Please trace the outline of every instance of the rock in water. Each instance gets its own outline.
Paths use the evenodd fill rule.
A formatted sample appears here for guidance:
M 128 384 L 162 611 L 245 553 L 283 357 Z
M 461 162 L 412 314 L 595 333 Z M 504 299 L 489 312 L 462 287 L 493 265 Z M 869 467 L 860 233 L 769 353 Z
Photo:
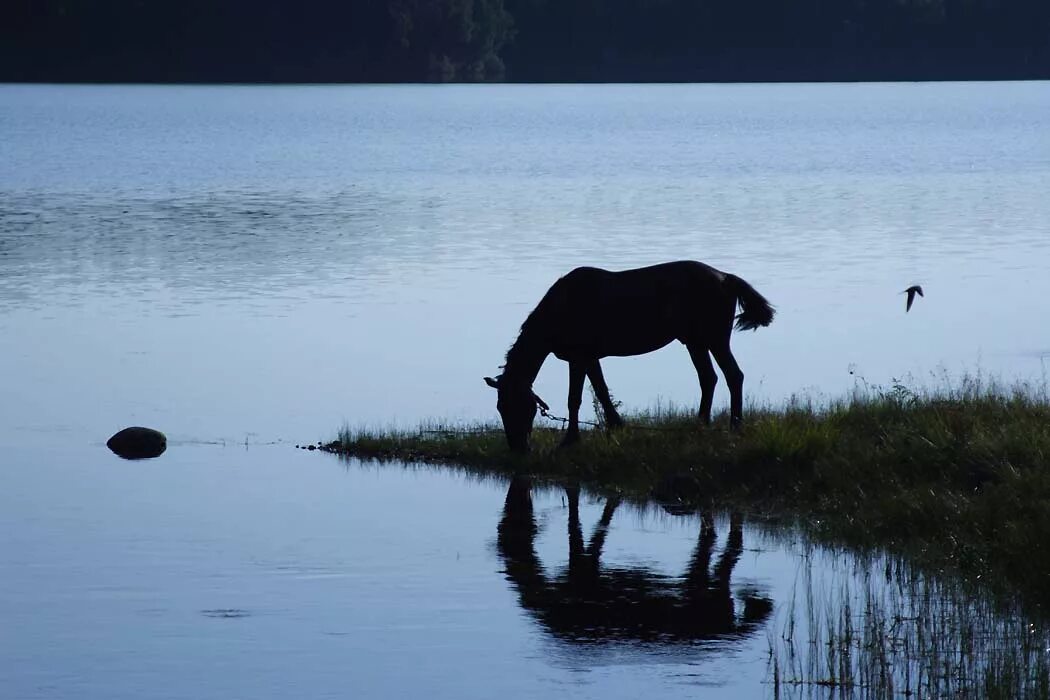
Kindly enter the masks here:
M 123 429 L 112 436 L 106 443 L 108 448 L 120 457 L 127 459 L 138 459 L 158 457 L 166 450 L 166 438 L 164 434 L 156 430 L 144 427 L 133 426 Z

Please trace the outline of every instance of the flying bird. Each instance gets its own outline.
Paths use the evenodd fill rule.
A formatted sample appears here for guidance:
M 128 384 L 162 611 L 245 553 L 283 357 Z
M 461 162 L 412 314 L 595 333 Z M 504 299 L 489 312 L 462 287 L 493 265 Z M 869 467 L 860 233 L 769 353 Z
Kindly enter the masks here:
M 910 310 L 915 298 L 915 295 L 924 296 L 924 295 L 921 285 L 914 285 L 900 293 L 907 293 L 906 312 Z

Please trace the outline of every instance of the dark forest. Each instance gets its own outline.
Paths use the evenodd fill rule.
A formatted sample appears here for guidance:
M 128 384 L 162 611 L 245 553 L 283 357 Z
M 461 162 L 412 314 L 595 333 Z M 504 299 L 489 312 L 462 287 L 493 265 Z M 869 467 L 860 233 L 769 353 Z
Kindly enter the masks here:
M 1050 78 L 1050 0 L 353 0 L 323 2 L 272 0 L 11 0 L 0 9 L 0 80 L 62 82 L 350 82 L 485 81 L 543 82 L 1014 79 Z

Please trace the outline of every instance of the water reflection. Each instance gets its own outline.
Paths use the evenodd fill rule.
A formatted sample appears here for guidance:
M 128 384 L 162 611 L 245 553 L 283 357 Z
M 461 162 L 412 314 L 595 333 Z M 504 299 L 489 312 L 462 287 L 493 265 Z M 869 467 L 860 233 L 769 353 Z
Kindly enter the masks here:
M 611 523 L 621 504 L 615 496 L 606 499 L 594 529 L 587 538 L 580 517 L 580 487 L 566 486 L 568 562 L 557 569 L 544 565 L 536 551 L 540 528 L 534 508 L 531 478 L 517 476 L 510 483 L 498 528 L 497 547 L 507 577 L 527 614 L 560 643 L 593 648 L 636 643 L 659 645 L 662 651 L 702 644 L 705 660 L 740 661 L 738 672 L 753 671 L 762 657 L 766 665 L 765 696 L 778 698 L 893 697 L 1050 697 L 1050 640 L 1043 616 L 943 572 L 935 575 L 889 553 L 851 551 L 813 544 L 798 530 L 789 526 L 748 527 L 748 543 L 759 540 L 763 555 L 740 566 L 749 583 L 732 585 L 745 542 L 741 515 L 731 513 L 721 539 L 710 514 L 703 516 L 690 558 L 681 576 L 668 576 L 646 565 L 608 565 L 601 561 Z M 743 640 L 766 650 L 747 661 L 733 655 Z M 793 564 L 773 579 L 767 577 L 772 563 L 786 557 Z M 755 565 L 768 574 L 753 579 Z M 752 684 L 747 694 L 758 696 L 758 687 Z
M 803 559 L 795 588 L 777 599 L 783 602 L 769 644 L 767 680 L 775 697 L 814 700 L 845 697 L 872 698 L 916 697 L 923 698 L 1050 698 L 1050 639 L 1045 614 L 966 582 L 944 571 L 933 575 L 904 559 L 884 553 L 837 552 L 813 547 Z
M 742 518 L 733 514 L 722 553 L 713 562 L 717 535 L 712 517 L 705 515 L 687 570 L 679 578 L 669 577 L 645 566 L 606 566 L 600 559 L 612 518 L 620 503 L 616 497 L 608 498 L 591 538 L 585 541 L 579 515 L 579 487 L 567 486 L 568 514 L 568 566 L 550 575 L 538 557 L 535 546 L 538 529 L 533 507 L 531 478 L 517 476 L 510 482 L 498 531 L 498 548 L 507 576 L 516 589 L 522 606 L 553 635 L 568 642 L 589 644 L 624 641 L 692 642 L 739 638 L 754 631 L 769 617 L 774 605 L 770 598 L 753 589 L 733 591 L 731 575 L 743 549 Z

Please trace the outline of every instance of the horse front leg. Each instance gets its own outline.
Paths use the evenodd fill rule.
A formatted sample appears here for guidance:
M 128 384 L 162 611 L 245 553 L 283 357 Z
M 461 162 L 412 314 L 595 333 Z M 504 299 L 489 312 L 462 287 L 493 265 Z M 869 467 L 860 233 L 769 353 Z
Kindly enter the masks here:
M 687 348 L 697 373 L 701 389 L 701 396 L 698 420 L 703 425 L 709 425 L 711 421 L 711 413 L 714 391 L 717 384 L 717 375 L 712 364 L 711 358 L 707 347 L 697 344 L 689 344 Z
M 579 513 L 579 505 L 580 487 L 578 483 L 573 483 L 565 486 L 568 508 L 568 529 L 569 551 L 570 561 L 585 555 L 585 549 Z
M 567 405 L 569 414 L 569 421 L 566 434 L 561 443 L 560 447 L 566 447 L 579 441 L 579 412 L 582 402 L 583 385 L 586 374 L 586 364 L 573 360 L 569 365 L 569 388 Z
M 596 359 L 588 365 L 587 374 L 604 413 L 606 426 L 610 429 L 616 429 L 622 426 L 623 422 L 612 401 L 608 387 L 604 379 L 599 360 Z

